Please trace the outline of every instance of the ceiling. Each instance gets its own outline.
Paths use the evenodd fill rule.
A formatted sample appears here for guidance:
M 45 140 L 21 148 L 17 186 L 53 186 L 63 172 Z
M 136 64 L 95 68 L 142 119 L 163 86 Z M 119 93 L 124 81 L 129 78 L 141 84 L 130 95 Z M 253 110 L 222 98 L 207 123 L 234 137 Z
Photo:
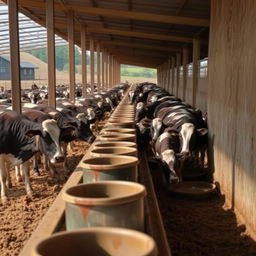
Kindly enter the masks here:
M 207 57 L 208 47 L 209 21 L 210 13 L 210 0 L 113 0 L 55 0 L 55 21 L 56 33 L 63 38 L 67 40 L 67 31 L 68 15 L 70 11 L 74 11 L 75 23 L 75 44 L 80 45 L 80 37 L 81 26 L 86 26 L 88 34 L 94 38 L 103 47 L 110 53 L 116 56 L 119 61 L 126 64 L 133 63 L 157 67 L 168 58 L 174 55 L 185 47 L 190 48 L 190 60 L 191 57 L 193 37 L 199 38 L 201 42 L 201 58 Z M 18 0 L 21 12 L 35 21 L 44 26 L 46 18 L 45 1 L 41 0 Z

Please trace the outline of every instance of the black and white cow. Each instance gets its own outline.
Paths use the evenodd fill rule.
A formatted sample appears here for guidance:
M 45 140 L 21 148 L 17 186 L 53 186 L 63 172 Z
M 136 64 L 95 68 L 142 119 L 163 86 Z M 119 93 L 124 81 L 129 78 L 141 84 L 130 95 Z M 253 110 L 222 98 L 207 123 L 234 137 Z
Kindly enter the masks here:
M 166 163 L 168 165 L 169 169 L 169 182 L 171 183 L 175 183 L 180 181 L 181 179 L 181 175 L 179 171 L 177 165 L 178 167 L 177 154 L 179 153 L 180 147 L 179 134 L 175 131 L 169 130 L 171 131 L 166 131 L 163 133 L 158 137 L 154 146 L 156 156 L 162 159 L 162 161 Z
M 29 178 L 29 159 L 37 152 L 41 152 L 48 156 L 51 163 L 63 162 L 64 156 L 59 143 L 61 129 L 58 126 L 56 121 L 52 119 L 48 120 L 44 120 L 41 124 L 36 123 L 29 120 L 25 117 L 13 111 L 7 111 L 0 114 L 0 173 L 1 195 L 2 202 L 5 203 L 7 199 L 6 188 L 6 184 L 7 172 L 10 172 L 5 167 L 5 162 L 8 162 L 14 166 L 21 165 L 24 178 L 26 191 L 28 195 L 32 195 L 32 189 Z

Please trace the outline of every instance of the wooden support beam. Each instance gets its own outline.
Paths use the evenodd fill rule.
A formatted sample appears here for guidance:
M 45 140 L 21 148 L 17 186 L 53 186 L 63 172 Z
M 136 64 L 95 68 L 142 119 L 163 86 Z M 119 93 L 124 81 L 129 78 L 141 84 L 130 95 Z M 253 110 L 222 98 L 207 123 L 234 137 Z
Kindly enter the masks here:
M 105 50 L 103 47 L 102 52 L 102 63 L 101 61 L 102 67 L 101 69 L 102 73 L 102 90 L 105 90 Z
M 125 36 L 141 38 L 153 39 L 157 40 L 172 41 L 179 42 L 192 43 L 193 41 L 194 40 L 190 37 L 180 36 L 173 36 L 164 34 L 160 34 L 148 33 L 131 31 L 121 30 L 104 28 L 94 27 L 88 27 L 88 31 L 96 33 L 105 34 L 117 35 L 121 36 Z
M 179 93 L 180 79 L 180 73 L 181 59 L 181 55 L 182 54 L 178 53 L 176 55 L 176 96 L 179 97 Z
M 84 98 L 87 94 L 87 63 L 86 46 L 87 48 L 86 41 L 86 28 L 85 26 L 81 26 L 81 51 L 82 51 L 81 55 L 82 61 L 81 60 L 82 67 L 81 65 L 82 77 L 82 95 Z
M 9 21 L 10 52 L 11 77 L 11 81 L 12 103 L 12 108 L 14 111 L 21 112 L 21 92 L 20 71 L 20 62 L 19 41 L 18 16 L 18 5 L 17 0 L 8 0 L 8 11 Z
M 46 0 L 46 18 L 47 38 L 47 44 L 48 64 L 48 105 L 55 108 L 56 106 L 56 75 L 55 54 L 55 40 L 54 19 L 54 0 Z
M 111 89 L 113 86 L 113 57 L 111 54 L 109 57 L 109 85 Z
M 196 107 L 196 100 L 197 96 L 198 82 L 199 69 L 200 51 L 200 41 L 196 38 L 194 38 L 193 41 L 193 82 L 192 99 L 192 106 L 195 107 Z
M 109 87 L 109 55 L 110 54 L 106 53 L 106 89 L 110 88 Z
M 92 35 L 90 35 L 90 81 L 91 95 L 94 95 L 94 41 Z
M 167 85 L 167 91 L 170 92 L 171 82 L 171 60 L 172 59 L 168 58 L 167 65 L 167 78 L 168 76 Z
M 135 49 L 131 48 L 123 47 L 113 47 L 109 46 L 111 47 L 107 47 L 108 51 L 109 51 L 115 54 L 116 55 L 124 54 L 129 54 L 131 56 L 135 56 L 142 55 L 149 56 L 160 57 L 164 59 L 166 59 L 167 53 L 160 52 L 152 50 Z
M 55 8 L 61 11 L 65 11 L 67 8 L 74 11 L 78 13 L 88 13 L 86 14 L 105 16 L 113 18 L 114 17 L 126 19 L 142 20 L 145 21 L 165 23 L 172 24 L 176 24 L 192 26 L 209 27 L 209 19 L 197 18 L 185 17 L 170 15 L 162 15 L 151 13 L 128 11 L 114 9 L 100 8 L 91 7 L 87 6 L 75 5 L 74 4 L 70 5 L 65 5 L 65 8 L 62 4 L 55 3 Z M 41 2 L 28 0 L 19 0 L 19 4 L 24 7 L 30 7 L 42 9 L 44 7 Z
M 101 91 L 101 70 L 100 55 L 100 46 L 98 42 L 97 44 L 97 90 L 98 92 Z
M 188 68 L 188 63 L 189 59 L 188 61 L 189 55 L 188 57 L 189 51 L 187 47 L 184 47 L 183 50 L 183 59 L 182 63 L 183 67 L 183 89 L 182 98 L 185 102 L 186 100 L 186 96 L 187 84 Z
M 118 61 L 122 64 L 124 64 L 138 66 L 146 67 L 151 68 L 157 68 L 158 64 L 157 63 L 145 62 L 144 60 L 142 61 L 143 60 L 130 59 L 126 57 L 118 57 Z
M 175 57 L 171 57 L 172 63 L 171 62 L 172 71 L 171 69 L 172 75 L 172 88 L 171 93 L 174 94 L 174 88 L 175 84 L 174 86 L 175 82 Z
M 68 14 L 68 36 L 69 54 L 69 89 L 70 91 L 69 96 L 70 94 L 69 98 L 71 102 L 75 102 L 75 63 L 74 44 L 74 13 L 73 11 L 69 11 Z

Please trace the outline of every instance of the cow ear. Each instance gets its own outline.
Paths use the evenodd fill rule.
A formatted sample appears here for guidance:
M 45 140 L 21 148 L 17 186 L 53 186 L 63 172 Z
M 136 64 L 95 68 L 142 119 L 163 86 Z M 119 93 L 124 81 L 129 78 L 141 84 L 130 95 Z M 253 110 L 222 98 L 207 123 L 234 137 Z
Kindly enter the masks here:
M 197 130 L 197 131 L 199 135 L 199 136 L 203 136 L 208 134 L 208 129 L 206 128 L 200 128 L 198 129 Z
M 25 135 L 31 138 L 37 135 L 40 135 L 41 137 L 42 133 L 41 130 L 30 130 L 26 132 Z

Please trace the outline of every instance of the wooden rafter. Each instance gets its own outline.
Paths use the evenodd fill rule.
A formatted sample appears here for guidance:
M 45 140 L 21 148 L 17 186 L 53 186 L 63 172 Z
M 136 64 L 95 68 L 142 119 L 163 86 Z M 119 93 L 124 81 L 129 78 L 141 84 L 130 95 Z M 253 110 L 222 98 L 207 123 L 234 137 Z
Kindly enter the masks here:
M 112 17 L 124 18 L 137 20 L 141 20 L 155 22 L 186 25 L 194 26 L 209 27 L 209 19 L 196 18 L 184 17 L 168 15 L 162 15 L 151 13 L 138 12 L 130 11 L 126 11 L 114 9 L 99 8 L 91 7 L 85 6 L 87 7 L 76 5 L 69 5 L 71 6 L 65 5 L 70 9 L 76 12 L 83 13 L 98 15 Z M 40 8 L 45 8 L 44 2 L 37 2 L 30 0 L 19 0 L 19 4 L 24 7 Z M 55 8 L 58 10 L 63 10 L 63 5 L 55 3 Z

